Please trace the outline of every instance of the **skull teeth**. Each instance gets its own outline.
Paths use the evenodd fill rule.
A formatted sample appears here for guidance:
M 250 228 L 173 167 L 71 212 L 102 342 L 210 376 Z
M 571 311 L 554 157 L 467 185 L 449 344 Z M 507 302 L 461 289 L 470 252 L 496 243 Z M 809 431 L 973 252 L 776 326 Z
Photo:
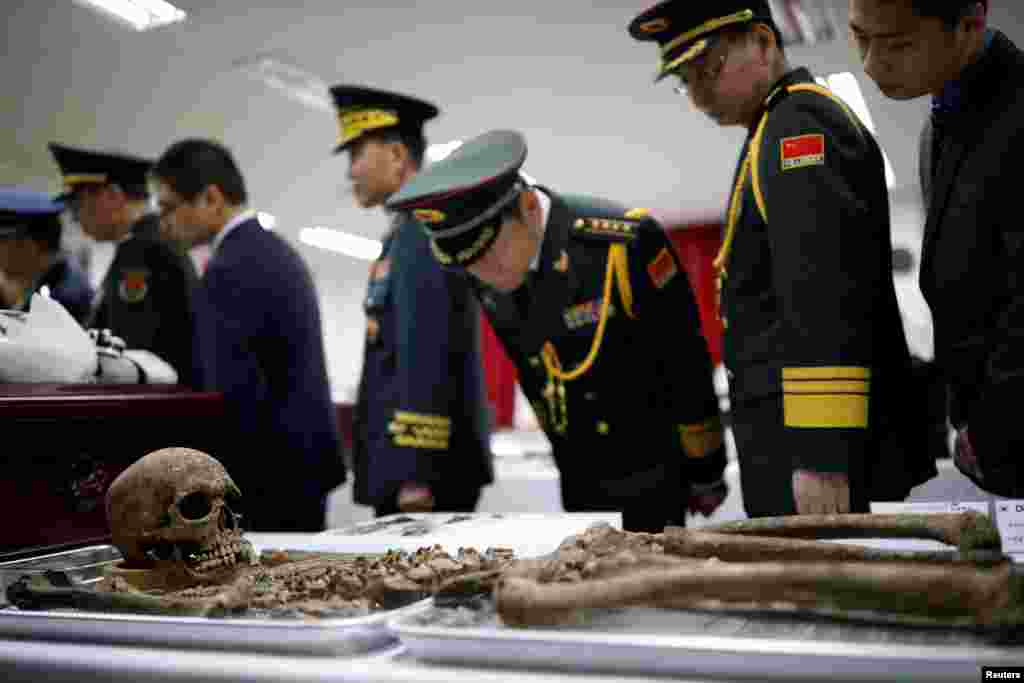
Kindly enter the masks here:
M 243 542 L 236 534 L 224 534 L 215 545 L 206 548 L 203 552 L 190 556 L 194 571 L 206 572 L 223 567 L 228 567 L 236 565 L 243 554 L 244 547 Z

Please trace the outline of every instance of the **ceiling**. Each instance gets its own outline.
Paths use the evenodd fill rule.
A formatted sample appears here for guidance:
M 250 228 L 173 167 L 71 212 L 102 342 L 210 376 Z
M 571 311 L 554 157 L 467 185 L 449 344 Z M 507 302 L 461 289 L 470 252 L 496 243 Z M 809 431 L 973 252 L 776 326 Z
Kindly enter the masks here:
M 334 116 L 289 99 L 233 65 L 267 52 L 313 72 L 328 83 L 361 83 L 415 94 L 438 103 L 443 115 L 426 128 L 433 143 L 469 137 L 493 128 L 510 127 L 524 131 L 531 147 L 524 171 L 554 189 L 593 194 L 671 212 L 717 214 L 724 203 L 743 130 L 718 128 L 694 111 L 666 84 L 652 85 L 656 48 L 630 40 L 624 26 L 648 3 L 611 0 L 599 3 L 580 0 L 500 2 L 348 2 L 309 0 L 286 7 L 257 0 L 175 0 L 190 15 L 187 22 L 137 34 L 69 0 L 23 0 L 8 11 L 3 49 L 8 92 L 0 108 L 0 183 L 23 183 L 56 190 L 58 177 L 45 145 L 50 140 L 156 156 L 172 141 L 187 136 L 216 137 L 234 151 L 246 176 L 254 206 L 277 215 L 279 230 L 294 238 L 300 227 L 323 225 L 376 237 L 385 226 L 384 216 L 357 211 L 345 191 L 346 159 L 331 155 L 336 133 Z M 916 136 L 928 102 L 899 103 L 884 99 L 867 79 L 860 79 L 881 140 L 894 165 L 898 192 L 915 192 Z M 858 69 L 844 39 L 831 44 L 791 49 L 790 60 L 821 74 Z M 305 250 L 318 273 L 337 275 L 356 264 L 361 280 L 365 264 Z M 992 10 L 992 22 L 1024 44 L 1024 24 L 1004 4 Z M 845 25 L 845 0 L 833 0 L 841 30 Z

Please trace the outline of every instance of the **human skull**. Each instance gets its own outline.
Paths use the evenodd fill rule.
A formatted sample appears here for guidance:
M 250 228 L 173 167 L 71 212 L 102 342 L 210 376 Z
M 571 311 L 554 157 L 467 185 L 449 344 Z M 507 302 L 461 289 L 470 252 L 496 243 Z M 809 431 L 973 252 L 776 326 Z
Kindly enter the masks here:
M 106 509 L 113 542 L 124 558 L 126 566 L 144 568 L 184 568 L 186 574 L 197 579 L 207 578 L 255 561 L 251 545 L 244 539 L 235 514 L 228 505 L 229 500 L 240 500 L 241 493 L 221 463 L 205 453 L 187 448 L 166 448 L 149 453 L 130 466 L 115 479 L 107 492 Z

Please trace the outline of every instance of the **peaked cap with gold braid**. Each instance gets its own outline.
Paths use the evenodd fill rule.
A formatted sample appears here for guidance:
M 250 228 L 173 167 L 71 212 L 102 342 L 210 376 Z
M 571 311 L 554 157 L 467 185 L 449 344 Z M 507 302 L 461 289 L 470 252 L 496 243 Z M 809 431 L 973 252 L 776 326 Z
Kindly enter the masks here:
M 95 151 L 70 147 L 50 142 L 48 147 L 61 172 L 65 192 L 56 199 L 69 199 L 81 186 L 115 184 L 123 188 L 145 189 L 147 184 L 147 175 L 153 162 L 149 160 L 120 153 Z
M 629 34 L 638 41 L 654 41 L 659 44 L 660 64 L 655 81 L 660 81 L 680 65 L 696 58 L 708 50 L 713 44 L 715 36 L 724 29 L 755 21 L 767 24 L 775 28 L 768 0 L 666 0 L 639 14 L 628 26 Z
M 422 170 L 389 199 L 386 205 L 391 210 L 408 211 L 422 224 L 431 240 L 431 245 L 435 258 L 445 267 L 466 267 L 482 256 L 498 237 L 501 210 L 517 199 L 525 184 L 518 173 L 528 153 L 525 139 L 519 132 L 508 130 L 495 130 L 483 134 L 465 143 L 447 157 Z
M 440 114 L 438 108 L 431 103 L 409 96 L 362 86 L 346 85 L 337 85 L 329 88 L 337 112 L 340 128 L 338 142 L 334 152 L 338 154 L 367 132 L 389 128 L 421 129 L 424 123 Z

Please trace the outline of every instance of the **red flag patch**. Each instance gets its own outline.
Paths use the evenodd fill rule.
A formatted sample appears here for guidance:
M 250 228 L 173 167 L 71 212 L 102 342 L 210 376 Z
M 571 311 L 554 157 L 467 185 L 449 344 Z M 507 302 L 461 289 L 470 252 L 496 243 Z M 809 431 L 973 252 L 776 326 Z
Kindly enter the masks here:
M 656 288 L 661 289 L 678 273 L 676 263 L 668 249 L 669 248 L 662 248 L 655 258 L 648 264 L 647 269 L 652 281 Z
M 801 136 L 785 138 L 781 142 L 781 164 L 784 171 L 816 165 L 825 165 L 825 140 L 823 134 L 807 134 Z

